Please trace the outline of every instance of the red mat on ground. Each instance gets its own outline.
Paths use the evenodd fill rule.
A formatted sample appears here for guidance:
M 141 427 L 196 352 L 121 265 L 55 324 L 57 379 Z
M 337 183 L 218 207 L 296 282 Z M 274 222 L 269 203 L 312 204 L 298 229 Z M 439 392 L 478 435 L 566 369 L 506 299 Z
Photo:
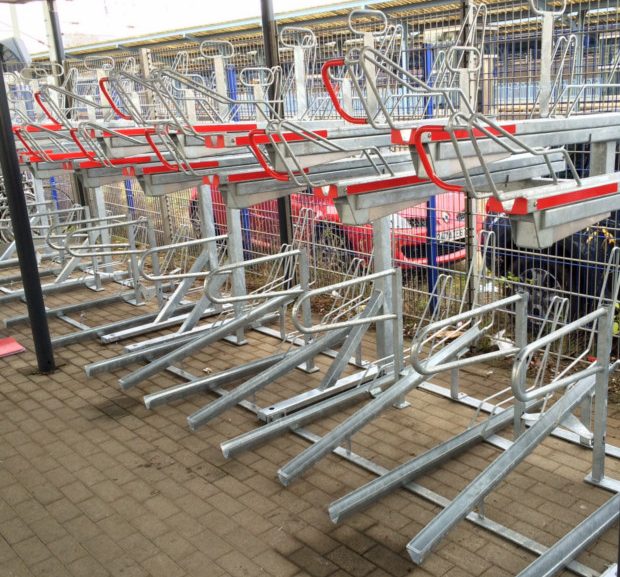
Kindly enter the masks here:
M 8 337 L 4 338 L 0 338 L 0 358 L 20 353 L 25 351 L 25 348 L 20 344 L 12 337 Z

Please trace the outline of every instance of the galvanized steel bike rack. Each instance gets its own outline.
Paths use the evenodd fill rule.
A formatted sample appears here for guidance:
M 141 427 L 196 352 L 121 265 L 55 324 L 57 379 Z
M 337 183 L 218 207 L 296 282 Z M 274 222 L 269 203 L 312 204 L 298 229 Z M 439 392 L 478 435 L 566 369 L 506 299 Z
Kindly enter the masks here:
M 299 349 L 289 351 L 282 360 L 229 392 L 223 393 L 220 398 L 188 417 L 189 428 L 196 429 L 282 376 L 310 357 L 342 343 L 337 355 L 318 387 L 260 409 L 256 407 L 257 416 L 261 419 L 272 423 L 249 434 L 251 444 L 256 443 L 258 438 L 272 437 L 275 430 L 283 433 L 286 429 L 279 420 L 309 405 L 339 403 L 339 395 L 384 375 L 385 365 L 390 364 L 393 372 L 398 372 L 398 359 L 370 365 L 360 372 L 349 377 L 339 378 L 360 343 L 370 324 L 390 321 L 396 343 L 401 339 L 402 329 L 400 322 L 401 316 L 391 310 L 399 310 L 400 290 L 393 290 L 392 294 L 397 302 L 385 307 L 385 295 L 379 290 L 370 290 L 376 280 L 389 280 L 394 283 L 393 289 L 400 289 L 400 271 L 392 270 L 354 278 L 319 289 L 307 290 L 297 298 L 292 310 L 294 326 L 304 335 L 317 335 Z M 329 295 L 335 298 L 335 306 L 318 324 L 308 325 L 309 310 L 307 306 L 311 299 L 321 295 Z M 306 308 L 303 322 L 298 317 L 300 310 Z M 243 443 L 237 442 L 234 450 L 238 451 Z M 358 295 L 350 300 L 352 289 Z
M 617 492 L 618 482 L 605 476 L 605 437 L 606 387 L 610 369 L 610 336 L 618 289 L 618 251 L 614 251 L 604 284 L 613 284 L 611 298 L 602 292 L 597 309 L 568 323 L 566 301 L 554 300 L 535 339 L 527 343 L 527 296 L 521 293 L 483 303 L 483 273 L 472 265 L 466 280 L 475 295 L 470 309 L 462 300 L 456 315 L 451 311 L 451 279 L 441 276 L 432 295 L 439 306 L 428 307 L 413 342 L 409 366 L 403 369 L 401 279 L 391 267 L 389 215 L 444 191 L 462 192 L 472 199 L 488 199 L 488 208 L 510 216 L 517 245 L 541 249 L 620 208 L 619 180 L 612 163 L 620 121 L 620 114 L 574 115 L 587 88 L 570 84 L 552 105 L 551 98 L 561 85 L 561 71 L 552 83 L 550 62 L 559 57 L 563 71 L 573 42 L 569 37 L 551 47 L 554 13 L 543 11 L 531 0 L 533 11 L 543 17 L 543 62 L 538 102 L 540 118 L 501 124 L 475 111 L 486 27 L 486 7 L 470 6 L 454 46 L 441 54 L 427 82 L 420 80 L 394 60 L 401 32 L 376 11 L 356 11 L 348 23 L 356 38 L 344 58 L 327 62 L 322 75 L 331 105 L 350 126 L 322 119 L 327 108 L 315 105 L 307 91 L 307 72 L 316 40 L 310 30 L 285 27 L 282 44 L 294 53 L 295 71 L 282 80 L 280 69 L 247 69 L 241 83 L 249 90 L 254 79 L 253 99 L 229 99 L 222 78 L 224 61 L 233 54 L 228 43 L 202 43 L 201 52 L 213 62 L 213 83 L 188 75 L 181 56 L 176 66 L 157 69 L 146 79 L 128 70 L 111 72 L 100 86 L 109 103 L 92 106 L 100 114 L 109 108 L 122 120 L 135 123 L 130 130 L 93 120 L 63 129 L 25 125 L 17 132 L 27 161 L 41 176 L 63 167 L 92 172 L 92 178 L 116 178 L 124 166 L 154 196 L 202 183 L 204 200 L 217 175 L 228 208 L 228 263 L 213 258 L 213 245 L 222 239 L 210 231 L 204 239 L 149 249 L 143 258 L 192 246 L 204 248 L 189 272 L 143 275 L 152 282 L 182 281 L 152 323 L 103 337 L 111 341 L 171 323 L 193 281 L 205 278 L 204 294 L 189 314 L 177 316 L 184 322 L 179 333 L 130 346 L 124 355 L 87 366 L 87 374 L 116 369 L 147 358 L 152 363 L 119 379 L 125 390 L 166 369 L 188 377 L 173 365 L 218 340 L 279 314 L 282 336 L 304 345 L 145 396 L 148 408 L 201 391 L 211 390 L 222 396 L 187 418 L 194 430 L 239 403 L 255 412 L 267 424 L 221 445 L 228 458 L 293 429 L 314 443 L 278 470 L 281 483 L 288 485 L 333 450 L 347 457 L 341 444 L 391 406 L 402 405 L 412 389 L 433 389 L 426 380 L 440 373 L 451 373 L 452 385 L 447 395 L 476 408 L 470 428 L 331 504 L 329 513 L 334 522 L 350 515 L 470 447 L 488 439 L 506 451 L 451 503 L 432 497 L 446 508 L 406 547 L 413 561 L 420 564 L 454 525 L 466 517 L 542 554 L 522 575 L 548 574 L 563 565 L 584 576 L 589 570 L 573 560 L 580 550 L 618 518 L 617 496 L 545 552 L 542 546 L 495 524 L 474 510 L 506 475 L 560 425 L 572 431 L 572 438 L 593 449 L 592 483 Z M 237 211 L 259 202 L 300 192 L 310 186 L 318 196 L 333 198 L 343 223 L 374 225 L 375 272 L 326 287 L 311 289 L 306 251 L 287 246 L 277 255 L 244 261 Z M 312 371 L 314 355 L 343 343 L 319 387 L 263 408 L 246 400 L 300 364 Z M 476 400 L 459 393 L 458 370 L 470 364 L 515 356 L 510 390 Z M 377 360 L 349 378 L 340 376 L 371 323 L 377 323 Z M 305 424 L 368 396 L 372 399 L 322 438 L 299 429 Z M 463 355 L 484 336 L 495 338 L 497 315 L 514 316 L 514 340 L 494 352 Z M 344 300 L 348 291 L 373 285 L 316 324 L 311 323 L 311 298 L 335 292 Z M 589 177 L 580 178 L 564 145 L 587 143 L 600 153 Z M 592 337 L 576 361 L 564 367 L 559 361 L 564 340 L 585 327 Z M 278 263 L 265 288 L 246 294 L 242 272 L 253 265 Z M 286 92 L 295 89 L 296 121 L 277 114 Z M 63 88 L 48 103 L 52 120 L 63 111 L 56 102 L 74 96 Z M 113 247 L 103 240 L 99 252 L 72 248 L 74 256 L 104 256 Z M 209 305 L 224 313 L 215 323 L 197 324 Z M 284 308 L 293 303 L 294 334 L 283 330 Z M 528 382 L 527 369 L 534 354 L 544 358 L 534 378 Z M 512 423 L 515 441 L 495 439 L 495 434 Z M 252 375 L 239 386 L 225 393 L 220 385 Z M 147 94 L 148 108 L 140 107 L 131 87 Z M 356 20 L 377 19 L 380 25 L 366 30 Z M 266 101 L 265 91 L 276 84 L 276 100 Z M 363 117 L 353 115 L 353 98 L 361 104 Z M 232 276 L 232 294 L 224 294 L 223 285 Z M 348 452 L 348 457 L 371 468 L 368 462 Z M 57 151 L 51 154 L 45 146 L 52 141 Z M 565 108 L 565 118 L 550 117 Z M 581 405 L 581 421 L 572 414 Z M 596 361 L 586 361 L 596 347 Z M 566 90 L 578 90 L 573 101 Z M 233 121 L 241 113 L 247 122 Z

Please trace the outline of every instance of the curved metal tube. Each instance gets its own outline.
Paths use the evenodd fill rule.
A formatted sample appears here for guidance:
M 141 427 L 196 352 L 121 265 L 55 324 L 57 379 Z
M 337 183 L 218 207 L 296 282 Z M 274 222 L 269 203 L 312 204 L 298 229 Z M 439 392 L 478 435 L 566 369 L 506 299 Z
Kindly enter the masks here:
M 299 256 L 302 261 L 302 267 L 307 264 L 307 257 L 306 252 L 298 249 L 288 251 L 229 264 L 214 270 L 205 281 L 205 294 L 214 304 L 226 304 L 261 299 L 266 299 L 283 296 L 298 296 L 304 293 L 303 287 L 298 286 L 288 290 L 257 293 L 250 293 L 245 295 L 224 297 L 213 294 L 213 290 L 219 290 L 223 281 L 219 278 L 216 285 L 215 278 L 231 274 L 235 269 L 244 268 L 249 265 L 261 264 L 295 256 Z
M 481 362 L 492 359 L 505 357 L 519 351 L 517 347 L 507 350 L 481 354 L 472 358 L 438 364 L 434 364 L 429 368 L 427 363 L 421 360 L 422 348 L 428 336 L 435 332 L 438 332 L 452 325 L 473 319 L 484 314 L 494 311 L 501 307 L 522 301 L 527 297 L 519 293 L 465 312 L 460 313 L 439 321 L 434 322 L 425 327 L 417 334 L 411 347 L 410 362 L 416 372 L 428 376 L 465 365 Z
M 56 235 L 52 232 L 58 228 L 78 225 L 109 221 L 115 219 L 123 219 L 123 216 L 106 216 L 104 217 L 98 217 L 58 223 L 54 224 L 50 226 L 46 242 L 53 248 L 56 250 L 66 250 L 66 245 L 57 246 L 50 242 L 50 238 L 58 236 L 62 238 L 66 238 L 66 235 Z M 78 209 L 86 210 L 85 206 Z M 74 209 L 64 209 L 67 212 Z M 77 212 L 78 208 L 75 209 Z
M 305 292 L 297 299 L 292 308 L 292 320 L 296 329 L 305 334 L 313 334 L 326 331 L 383 321 L 392 320 L 398 317 L 396 314 L 386 314 L 332 323 L 325 325 L 320 324 L 310 327 L 303 325 L 299 318 L 299 312 L 304 302 L 311 299 L 316 296 L 324 294 L 329 294 L 334 291 L 372 281 L 390 276 L 394 276 L 397 270 L 392 268 L 387 270 L 348 280 Z
M 475 72 L 479 72 L 482 67 L 482 57 L 479 48 L 472 46 L 453 46 L 448 49 L 446 56 L 446 60 L 445 63 L 448 70 L 455 73 L 459 72 L 460 68 L 451 66 L 451 56 L 454 54 L 459 52 L 464 53 L 468 52 L 474 54 L 476 57 L 476 67 L 471 68 L 467 69 Z
M 130 226 L 140 224 L 147 222 L 146 218 L 142 217 L 135 220 L 111 223 L 111 224 L 84 228 L 75 230 L 67 234 L 64 247 L 72 256 L 81 257 L 115 256 L 122 255 L 136 255 L 144 253 L 146 249 L 128 249 L 129 243 L 116 243 L 95 245 L 95 248 L 109 249 L 115 247 L 121 248 L 125 250 L 114 250 L 102 251 L 98 250 L 81 252 L 81 247 L 72 247 L 68 244 L 72 238 L 78 235 L 87 235 L 92 232 L 103 230 L 107 230 L 122 226 Z
M 144 268 L 146 261 L 151 255 L 166 251 L 175 250 L 180 248 L 196 246 L 219 241 L 227 240 L 228 235 L 219 235 L 217 236 L 191 240 L 178 243 L 154 247 L 149 249 L 144 252 L 138 266 L 139 274 L 148 281 L 164 281 L 174 279 L 202 278 L 211 274 L 211 271 L 205 271 L 194 273 L 179 273 L 164 275 L 153 275 L 145 272 Z
M 235 53 L 234 45 L 230 41 L 216 40 L 205 40 L 200 45 L 199 50 L 201 55 L 206 58 L 213 59 L 219 56 L 225 59 L 232 58 Z M 208 53 L 208 47 L 212 47 L 218 52 L 215 54 Z
M 290 48 L 301 47 L 308 49 L 316 47 L 317 45 L 316 37 L 314 33 L 310 28 L 294 26 L 285 26 L 280 31 L 280 43 L 285 47 Z M 300 36 L 301 34 L 301 42 L 296 43 L 292 40 Z M 288 35 L 290 35 L 290 41 L 288 36 Z
M 602 370 L 600 366 L 593 366 L 533 390 L 528 390 L 526 386 L 527 370 L 530 364 L 531 356 L 539 349 L 543 347 L 604 316 L 609 313 L 609 307 L 600 307 L 594 311 L 540 338 L 521 349 L 516 358 L 512 370 L 512 389 L 515 396 L 519 401 L 526 402 L 545 396 L 550 393 L 565 387 L 586 376 L 598 373 Z
M 349 12 L 347 23 L 349 30 L 356 35 L 364 35 L 367 31 L 357 29 L 354 24 L 353 19 L 360 16 L 367 17 L 374 17 L 379 19 L 382 24 L 381 30 L 370 32 L 374 35 L 382 35 L 386 33 L 388 26 L 388 22 L 386 14 L 380 10 L 364 9 L 356 9 Z
M 563 0 L 562 4 L 558 10 L 543 10 L 538 7 L 536 0 L 529 0 L 529 4 L 533 13 L 539 16 L 543 16 L 547 14 L 550 14 L 556 17 L 561 16 L 565 12 L 567 5 L 567 0 Z

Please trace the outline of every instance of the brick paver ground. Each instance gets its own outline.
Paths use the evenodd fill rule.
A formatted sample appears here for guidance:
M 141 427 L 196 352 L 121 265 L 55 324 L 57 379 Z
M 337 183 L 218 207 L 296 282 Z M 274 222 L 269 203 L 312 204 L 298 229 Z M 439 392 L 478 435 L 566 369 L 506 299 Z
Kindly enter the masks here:
M 104 346 L 94 341 L 59 349 L 60 370 L 50 376 L 33 375 L 34 355 L 27 327 L 1 331 L 17 337 L 29 351 L 0 361 L 0 577 L 208 577 L 227 576 L 400 577 L 503 577 L 516 574 L 532 560 L 534 555 L 467 522 L 461 522 L 420 568 L 412 565 L 405 551 L 406 543 L 440 510 L 437 506 L 402 490 L 338 525 L 332 525 L 325 511 L 330 502 L 373 477 L 371 473 L 332 455 L 286 489 L 277 482 L 276 469 L 308 444 L 292 433 L 229 461 L 222 456 L 218 443 L 258 425 L 254 416 L 242 408 L 233 409 L 194 434 L 186 426 L 185 417 L 215 397 L 205 394 L 150 411 L 142 405 L 142 395 L 181 381 L 165 373 L 126 393 L 119 390 L 116 379 L 127 371 L 87 379 L 83 365 L 121 352 L 121 345 Z M 590 464 L 588 450 L 549 438 L 487 498 L 485 512 L 488 517 L 548 546 L 610 497 L 609 493 L 583 483 Z M 418 390 L 409 395 L 410 408 L 390 411 L 353 437 L 352 450 L 390 468 L 462 430 L 471 421 L 471 409 Z M 480 445 L 418 481 L 424 486 L 451 499 L 499 453 L 490 445 Z M 246 347 L 221 342 L 182 365 L 199 376 L 205 368 L 217 371 L 277 350 L 278 340 L 252 334 Z M 617 558 L 617 525 L 579 558 L 598 572 Z M 296 371 L 257 397 L 259 405 L 303 389 L 321 377 Z M 463 372 L 464 386 L 490 395 L 506 377 L 498 368 Z M 85 323 L 95 324 L 143 312 L 122 303 L 80 315 Z M 352 408 L 308 427 L 319 435 L 351 412 Z M 620 411 L 611 404 L 609 442 L 619 441 Z M 93 295 L 86 290 L 49 298 L 50 306 Z M 2 305 L 1 317 L 25 312 L 24 304 Z M 63 322 L 52 320 L 54 335 L 72 331 Z M 620 475 L 618 463 L 608 459 L 609 475 Z

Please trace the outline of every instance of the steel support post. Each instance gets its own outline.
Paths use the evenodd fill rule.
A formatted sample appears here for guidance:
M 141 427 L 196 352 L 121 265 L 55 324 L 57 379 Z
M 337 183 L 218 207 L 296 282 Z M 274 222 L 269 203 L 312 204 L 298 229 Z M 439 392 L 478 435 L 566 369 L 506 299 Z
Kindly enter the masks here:
M 596 354 L 599 371 L 596 375 L 594 395 L 594 410 L 593 441 L 592 470 L 589 480 L 594 483 L 599 483 L 603 480 L 605 469 L 605 451 L 607 420 L 609 372 L 612 341 L 612 335 L 613 319 L 615 311 L 609 307 L 607 313 L 598 319 L 597 342 Z
M 13 135 L 5 83 L 3 74 L 0 74 L 0 163 L 4 180 L 6 194 L 23 283 L 31 326 L 37 361 L 38 370 L 43 373 L 50 373 L 56 368 L 39 274 L 36 254 L 31 231 L 27 205 L 25 199 L 21 174 Z
M 41 257 L 55 254 L 55 252 L 45 241 L 47 230 L 51 223 L 49 215 L 45 208 L 45 192 L 43 182 L 42 180 L 33 176 L 32 181 L 33 190 L 35 197 L 35 201 L 37 204 L 37 216 L 38 224 L 44 228 L 43 232 L 39 232 L 39 236 L 37 240 L 39 248 L 41 252 Z
M 589 175 L 594 176 L 614 173 L 617 141 L 609 141 L 607 142 L 594 142 L 590 144 L 590 170 Z M 589 396 L 584 399 L 580 413 L 580 420 L 588 429 L 592 429 L 592 415 L 593 417 L 592 405 L 593 397 Z M 592 443 L 589 439 L 582 438 L 581 443 L 588 446 Z M 578 37 L 578 42 L 583 42 L 582 38 Z M 600 479 L 596 479 L 595 482 L 600 481 Z M 595 417 L 599 416 L 594 413 Z
M 88 206 L 88 200 L 87 195 L 82 179 L 78 173 L 75 172 L 71 174 L 72 191 L 73 190 L 77 198 L 72 199 L 80 205 L 86 207 Z
M 42 180 L 33 176 L 32 180 L 33 190 L 35 197 L 35 201 L 37 204 L 42 206 L 41 212 L 45 213 L 45 194 L 43 182 Z M 45 227 L 49 227 L 49 218 L 47 214 L 43 214 L 39 216 L 40 224 Z M 39 210 L 37 207 L 37 213 Z
M 302 252 L 299 257 L 299 272 L 298 279 L 293 279 L 298 281 L 303 291 L 305 292 L 310 290 L 310 273 L 307 253 L 302 248 Z M 312 324 L 312 313 L 310 300 L 305 300 L 302 306 L 302 316 L 305 327 Z M 316 366 L 314 357 L 310 357 L 302 364 L 297 368 L 309 374 L 316 372 L 320 369 Z M 280 319 L 280 323 L 282 335 L 286 334 L 285 316 L 285 312 L 283 309 Z M 307 334 L 303 336 L 305 346 L 311 344 L 313 335 Z
M 341 89 L 342 93 L 342 105 L 344 110 L 348 113 L 352 115 L 354 114 L 353 97 L 353 91 L 352 84 L 350 79 L 345 77 L 342 81 L 342 85 Z
M 471 280 L 467 288 L 467 303 L 469 308 L 473 308 L 479 275 L 482 266 L 477 227 L 478 214 L 481 202 L 467 194 L 465 198 L 466 234 L 466 253 L 467 269 L 472 271 Z M 477 94 L 472 99 L 471 88 L 471 73 L 474 65 L 471 61 L 470 54 L 466 52 L 463 56 L 463 64 L 459 71 L 459 87 L 462 92 L 460 107 L 461 112 L 468 114 L 467 103 L 477 102 Z M 469 37 L 471 27 L 477 25 L 473 19 L 473 12 L 469 9 L 470 3 L 465 0 L 462 4 L 462 14 L 465 21 L 464 34 L 465 39 Z
M 138 258 L 136 254 L 136 228 L 134 224 L 130 224 L 127 228 L 128 243 L 130 251 L 127 264 L 130 272 L 130 279 L 133 296 L 127 296 L 126 301 L 131 304 L 138 306 L 144 305 L 145 301 L 141 285 L 139 281 L 140 276 L 139 271 L 139 265 Z M 159 268 L 156 257 L 153 258 L 154 270 L 154 274 L 158 276 Z
M 594 142 L 590 144 L 590 163 L 589 176 L 595 176 L 609 174 L 615 172 L 615 161 L 617 140 L 605 142 Z
M 243 241 L 241 215 L 241 210 L 230 208 L 227 204 L 226 211 L 226 217 L 228 232 L 228 259 L 230 263 L 244 262 Z M 232 280 L 232 292 L 233 296 L 242 296 L 246 294 L 245 276 L 243 268 L 236 268 L 231 272 Z M 246 343 L 243 325 L 228 339 L 236 344 L 241 345 Z M 242 314 L 242 304 L 237 302 L 232 306 L 236 317 Z
M 527 323 L 528 323 L 527 308 L 529 297 L 528 293 L 522 293 L 522 298 L 515 303 L 514 341 L 517 348 L 521 350 L 528 344 Z M 525 411 L 525 403 L 515 398 L 514 403 L 513 435 L 515 439 L 523 433 L 525 429 L 525 425 L 522 418 Z
M 169 207 L 168 195 L 163 195 L 159 197 L 158 201 L 161 217 L 163 236 L 163 245 L 171 244 L 173 238 L 171 221 Z
M 152 68 L 152 57 L 151 50 L 146 48 L 140 48 L 138 54 L 138 58 L 140 70 L 145 78 L 149 78 Z M 147 91 L 145 95 L 147 99 L 147 104 L 152 106 L 153 102 L 151 91 Z
M 307 80 L 305 66 L 305 51 L 303 46 L 296 46 L 293 48 L 296 96 L 297 112 L 296 116 L 299 120 L 304 116 L 307 111 L 308 107 Z
M 542 30 L 541 43 L 540 66 L 540 85 L 539 89 L 540 93 L 539 103 L 540 109 L 540 117 L 544 118 L 549 115 L 552 85 L 551 78 L 552 73 L 553 39 L 554 20 L 555 16 L 553 13 L 545 11 L 542 16 Z
M 216 236 L 215 221 L 212 194 L 212 184 L 202 184 L 199 188 L 200 229 L 204 238 L 210 238 Z M 209 243 L 207 247 L 210 271 L 218 267 L 217 247 L 215 243 Z
M 374 273 L 383 272 L 392 268 L 391 231 L 391 217 L 387 216 L 376 220 L 372 223 L 373 239 L 373 250 Z M 395 351 L 394 347 L 393 334 L 391 330 L 390 321 L 377 322 L 377 335 L 376 339 L 377 359 L 385 359 L 390 356 L 396 354 L 401 354 L 403 351 Z M 391 279 L 385 278 L 377 280 L 377 287 L 383 294 L 383 313 L 388 314 L 392 313 L 392 288 Z
M 588 10 L 581 7 L 581 5 L 576 6 L 577 14 L 576 18 L 570 18 L 571 25 L 575 28 L 571 30 L 577 37 L 577 43 L 575 47 L 575 51 L 573 57 L 576 64 L 574 68 L 575 74 L 574 78 L 568 80 L 570 82 L 579 85 L 583 83 L 583 80 L 585 71 L 583 66 L 584 46 L 586 34 L 584 33 L 585 21 L 587 16 Z
M 52 44 L 50 53 L 51 59 L 53 59 L 59 64 L 64 67 L 65 55 L 64 46 L 60 29 L 58 13 L 56 9 L 56 0 L 47 0 L 47 17 Z M 64 80 L 64 72 L 62 76 L 59 80 L 59 84 L 62 84 Z
M 105 195 L 102 187 L 96 187 L 88 190 L 88 207 L 93 218 L 103 218 L 107 216 L 107 213 L 105 199 Z M 112 242 L 110 231 L 106 229 L 103 229 L 99 232 L 102 244 L 106 245 L 110 245 Z M 108 269 L 112 264 L 112 260 L 111 256 L 107 255 L 102 258 L 101 268 L 108 273 Z
M 215 86 L 217 93 L 226 98 L 228 97 L 228 87 L 226 70 L 223 56 L 219 54 L 213 57 L 213 62 L 215 77 Z M 218 111 L 223 121 L 225 121 L 229 112 L 229 107 L 227 102 L 220 102 L 218 105 Z

